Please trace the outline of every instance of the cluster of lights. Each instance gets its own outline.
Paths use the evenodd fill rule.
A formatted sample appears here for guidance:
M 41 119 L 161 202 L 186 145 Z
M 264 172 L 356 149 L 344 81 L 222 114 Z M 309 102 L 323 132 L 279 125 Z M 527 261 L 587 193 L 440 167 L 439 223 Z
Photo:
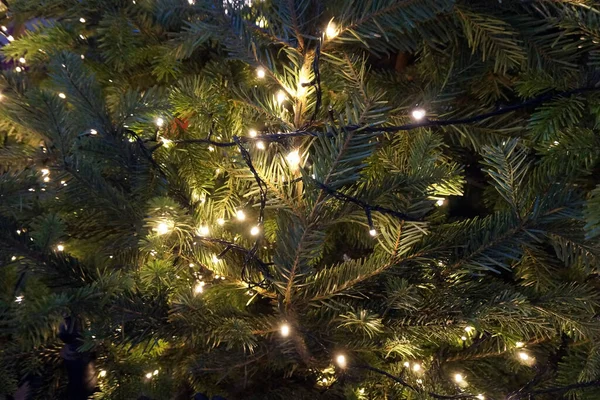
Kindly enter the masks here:
M 152 371 L 154 372 L 149 372 L 145 374 L 146 379 L 152 379 L 154 375 L 155 376 L 158 375 L 159 371 L 157 370 Z

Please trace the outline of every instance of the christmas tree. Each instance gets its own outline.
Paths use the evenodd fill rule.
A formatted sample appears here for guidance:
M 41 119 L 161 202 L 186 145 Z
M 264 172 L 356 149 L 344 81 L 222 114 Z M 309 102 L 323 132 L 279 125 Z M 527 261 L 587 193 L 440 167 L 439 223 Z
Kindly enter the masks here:
M 600 399 L 600 284 L 597 271 L 600 254 L 600 74 L 600 7 L 592 0 L 533 1 L 445 0 L 224 0 L 14 0 L 2 5 L 2 66 L 0 115 L 0 398 L 69 399 L 583 399 Z

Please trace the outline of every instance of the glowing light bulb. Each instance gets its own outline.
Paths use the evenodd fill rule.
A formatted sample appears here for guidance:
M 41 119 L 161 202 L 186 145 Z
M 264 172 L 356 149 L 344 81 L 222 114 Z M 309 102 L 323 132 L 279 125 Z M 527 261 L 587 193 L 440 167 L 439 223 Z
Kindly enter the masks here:
M 97 135 L 97 133 L 98 133 L 96 129 L 90 129 L 90 134 L 93 135 Z
M 208 149 L 210 152 L 214 152 L 215 148 L 213 146 L 209 146 Z
M 338 355 L 336 358 L 336 362 L 340 368 L 345 368 L 347 365 L 346 357 L 343 355 Z
M 258 226 L 254 226 L 251 230 L 250 232 L 252 236 L 257 236 L 260 232 L 260 228 Z
M 464 377 L 459 373 L 458 373 L 454 375 L 454 379 L 456 383 L 463 383 L 464 381 Z
M 168 224 L 165 222 L 160 222 L 157 226 L 155 230 L 159 235 L 163 235 L 169 232 L 169 224 Z
M 169 146 L 173 143 L 172 142 L 170 139 L 166 138 L 161 138 L 161 142 L 162 142 L 164 147 L 166 148 L 171 147 Z
M 15 302 L 19 304 L 23 301 L 24 297 L 25 296 L 20 295 L 22 296 L 16 296 L 15 298 Z
M 151 379 L 152 377 L 152 372 L 149 372 L 145 374 L 145 376 L 147 379 Z
M 466 326 L 464 329 L 467 333 L 470 333 L 475 329 L 471 326 Z
M 294 170 L 298 167 L 301 161 L 301 159 L 298 150 L 292 150 L 286 157 L 286 159 L 291 169 Z
M 236 218 L 240 221 L 244 221 L 246 217 L 246 216 L 243 210 L 237 210 L 236 213 Z
M 404 362 L 404 367 L 409 368 L 410 367 L 410 363 L 408 362 Z
M 100 378 L 102 378 L 106 377 L 107 373 L 107 371 L 105 370 L 100 370 L 99 375 Z
M 50 178 L 51 177 L 47 176 L 43 178 L 44 183 L 45 182 L 49 182 L 50 180 Z
M 261 150 L 264 150 L 265 149 L 265 145 L 262 141 L 258 141 L 256 144 L 256 147 Z
M 159 128 L 163 126 L 164 122 L 164 119 L 160 117 L 158 117 L 155 119 L 155 123 Z
M 26 63 L 26 59 L 24 57 L 20 57 L 22 58 L 19 58 L 19 62 L 23 64 L 24 64 Z
M 61 99 L 65 99 L 66 97 L 66 95 L 65 94 L 61 92 L 61 93 L 58 94 L 58 95 Z
M 425 110 L 419 108 L 412 111 L 412 117 L 416 120 L 418 121 L 423 119 L 424 118 L 426 114 Z
M 18 258 L 16 256 L 12 256 L 11 259 L 11 261 L 14 261 Z
M 18 65 L 15 69 L 16 72 L 22 72 L 22 68 L 19 66 Z
M 216 264 L 217 263 L 220 261 L 217 255 L 213 254 L 211 258 L 212 262 Z
M 560 143 L 558 141 L 554 141 L 553 143 L 554 145 L 558 145 Z
M 10 42 L 14 41 L 15 40 L 13 36 L 12 35 L 8 35 L 10 36 L 7 36 L 7 40 Z
M 45 168 L 41 169 L 40 171 L 44 177 L 45 176 L 48 175 L 50 173 L 49 169 Z
M 188 0 L 188 4 L 190 5 L 194 5 L 195 4 L 195 0 Z
M 197 232 L 199 236 L 205 236 L 209 235 L 210 231 L 208 226 L 206 225 L 202 225 L 198 228 Z
M 377 231 L 374 229 L 370 229 L 369 232 L 370 235 L 374 237 L 375 236 L 377 235 Z
M 9 29 L 5 26 L 3 24 L 1 27 L 0 25 L 0 29 L 5 32 Z
M 266 73 L 265 72 L 264 68 L 260 67 L 258 69 L 257 67 L 256 73 L 258 78 L 261 79 L 265 78 Z
M 421 365 L 417 363 L 416 362 L 413 366 L 413 371 L 417 372 L 421 370 Z
M 288 324 L 282 324 L 280 328 L 280 332 L 283 337 L 287 337 L 290 333 L 290 328 Z
M 203 292 L 205 283 L 203 282 L 198 282 L 194 287 L 194 292 L 195 294 L 199 294 Z
M 276 98 L 277 102 L 280 106 L 286 99 L 286 96 L 284 91 L 282 90 L 281 90 L 277 93 Z
M 465 336 L 461 336 L 461 340 L 464 341 L 468 340 L 467 339 L 467 337 Z
M 56 249 L 61 252 L 64 251 L 65 248 L 64 245 L 60 244 L 58 245 L 57 245 Z
M 250 137 L 256 137 L 257 135 L 257 131 L 253 129 L 250 129 L 249 132 L 248 131 Z
M 517 348 L 521 348 L 524 347 L 525 343 L 520 341 L 519 341 L 515 343 L 515 345 Z
M 82 23 L 85 23 L 86 21 L 86 19 L 82 17 L 78 20 Z
M 222 218 L 218 218 L 217 220 L 217 224 L 221 226 L 223 226 L 225 224 L 225 220 Z
M 520 359 L 524 361 L 528 361 L 530 358 L 530 356 L 525 352 L 519 352 L 518 355 Z
M 439 206 L 443 206 L 445 202 L 445 199 L 440 199 L 436 201 L 436 205 Z
M 158 375 L 159 371 L 160 370 L 154 370 L 153 375 Z
M 475 397 L 479 400 L 485 400 L 485 396 L 483 394 L 479 394 Z
M 326 36 L 328 39 L 332 39 L 336 37 L 339 33 L 339 29 L 338 31 L 336 24 L 333 22 L 333 18 L 332 20 L 330 20 L 326 28 L 325 32 Z

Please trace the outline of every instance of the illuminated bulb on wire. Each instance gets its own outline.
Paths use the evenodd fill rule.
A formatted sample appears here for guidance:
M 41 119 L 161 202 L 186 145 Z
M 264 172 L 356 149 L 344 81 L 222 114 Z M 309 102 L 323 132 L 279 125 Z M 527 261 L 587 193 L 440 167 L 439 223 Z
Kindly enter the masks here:
M 152 372 L 149 372 L 145 374 L 145 376 L 147 379 L 151 379 L 152 377 Z
M 198 282 L 194 287 L 194 292 L 195 294 L 199 294 L 203 292 L 205 283 L 203 282 Z
M 464 377 L 459 373 L 458 373 L 454 375 L 454 379 L 456 383 L 460 383 L 459 384 L 464 382 Z
M 85 18 L 82 17 L 78 20 L 82 23 L 85 23 L 86 22 Z
M 413 366 L 413 371 L 417 372 L 421 370 L 421 365 L 417 363 L 416 362 Z
M 153 373 L 153 375 L 158 375 L 159 371 L 157 370 L 156 369 Z
M 15 68 L 16 73 L 17 72 L 22 72 L 22 68 L 18 66 Z
M 163 126 L 164 122 L 164 119 L 160 117 L 159 117 L 155 119 L 155 123 L 159 128 Z
M 51 177 L 47 176 L 43 178 L 44 183 L 45 182 L 49 182 L 50 180 L 50 178 Z
M 60 244 L 58 245 L 57 245 L 56 249 L 58 249 L 56 250 L 60 252 L 64 251 L 65 248 L 64 245 Z
M 18 258 L 16 256 L 12 256 L 11 259 L 11 261 L 14 261 Z
M 204 225 L 202 225 L 198 228 L 197 232 L 199 236 L 208 236 L 210 231 L 208 226 Z
M 343 355 L 338 355 L 336 358 L 336 362 L 340 368 L 345 368 L 347 364 L 346 357 Z
M 286 159 L 291 169 L 294 170 L 297 168 L 300 163 L 301 159 L 298 150 L 292 150 L 286 157 Z
M 7 40 L 10 42 L 14 41 L 15 40 L 13 36 L 12 35 L 8 35 L 10 36 L 7 36 Z
M 377 235 L 377 231 L 374 229 L 370 229 L 369 232 L 370 235 L 374 237 L 375 236 Z
M 222 218 L 218 218 L 217 220 L 217 224 L 221 226 L 223 226 L 225 224 L 225 220 Z
M 20 57 L 22 58 L 19 58 L 19 62 L 23 64 L 24 64 L 26 63 L 26 59 L 24 57 Z
M 66 97 L 66 95 L 65 94 L 61 92 L 61 93 L 58 94 L 58 95 L 61 99 L 65 99 Z
M 287 337 L 288 336 L 290 332 L 290 328 L 288 324 L 282 324 L 280 328 L 280 332 L 283 337 Z
M 49 169 L 45 168 L 43 169 L 41 169 L 40 173 L 41 172 L 43 176 L 49 175 L 50 172 Z
M 6 26 L 2 25 L 0 28 L 2 31 L 6 32 L 8 29 Z
M 285 92 L 282 90 L 280 90 L 277 94 L 276 99 L 279 105 L 280 105 L 285 101 L 286 97 Z
M 412 111 L 412 117 L 416 120 L 418 121 L 423 119 L 424 118 L 426 114 L 425 110 L 419 108 Z
M 172 144 L 172 141 L 170 139 L 166 138 L 161 138 L 161 142 L 162 142 L 164 147 L 167 148 Z
M 90 129 L 90 134 L 93 135 L 97 135 L 97 133 L 98 133 L 96 129 Z
M 257 136 L 257 131 L 253 129 L 250 129 L 249 132 L 248 131 L 250 137 L 254 137 L 253 138 Z
M 25 296 L 17 296 L 16 295 L 15 302 L 20 304 L 23 301 L 24 297 Z
M 524 345 L 524 342 L 519 341 L 515 343 L 515 345 L 517 348 L 521 348 L 524 347 L 525 343 Z
M 518 355 L 520 359 L 524 361 L 528 361 L 530 358 L 530 356 L 525 352 L 519 352 Z
M 333 20 L 334 19 L 330 20 L 326 28 L 325 32 L 326 36 L 328 39 L 332 39 L 336 37 L 339 33 L 339 32 L 336 25 L 333 21 Z
M 466 326 L 464 329 L 467 333 L 470 333 L 475 329 L 471 326 Z
M 220 261 L 217 255 L 213 254 L 211 258 L 212 262 L 216 264 L 217 263 Z
M 236 213 L 236 218 L 240 221 L 244 221 L 246 217 L 246 216 L 243 210 L 237 210 Z
M 251 230 L 250 232 L 252 236 L 257 236 L 259 234 L 260 230 L 258 226 L 254 226 Z
M 258 141 L 256 144 L 256 147 L 261 150 L 264 150 L 265 149 L 265 145 L 262 141 Z
M 467 337 L 466 336 L 462 336 L 461 339 L 462 341 L 466 341 L 467 339 Z
M 100 378 L 102 378 L 106 377 L 107 373 L 107 371 L 105 370 L 100 370 L 99 375 Z
M 156 228 L 156 232 L 160 235 L 163 235 L 169 232 L 169 226 L 167 223 L 163 222 L 162 222 L 158 224 Z
M 479 400 L 485 400 L 485 396 L 483 394 L 479 394 L 475 397 Z
M 445 201 L 444 199 L 440 199 L 436 201 L 436 205 L 439 206 L 443 206 Z
M 194 5 L 195 4 L 195 0 L 188 0 L 188 4 L 190 5 Z
M 264 68 L 260 67 L 258 69 L 257 67 L 256 73 L 258 78 L 261 79 L 265 78 L 266 73 L 265 72 Z
M 404 367 L 409 368 L 410 367 L 410 363 L 408 362 L 404 362 Z

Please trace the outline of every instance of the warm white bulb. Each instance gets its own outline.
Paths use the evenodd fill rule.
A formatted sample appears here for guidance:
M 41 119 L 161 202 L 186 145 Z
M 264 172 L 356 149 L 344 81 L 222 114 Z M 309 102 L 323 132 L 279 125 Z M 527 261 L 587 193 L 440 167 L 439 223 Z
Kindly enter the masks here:
M 209 146 L 208 149 L 210 152 L 214 152 L 215 148 L 213 146 Z
M 160 117 L 159 117 L 155 119 L 155 123 L 159 128 L 163 126 L 164 122 L 164 119 Z
M 1 27 L 0 25 L 0 29 L 5 32 L 9 29 L 5 26 L 3 24 Z
M 265 145 L 262 141 L 258 141 L 256 144 L 256 147 L 261 150 L 264 150 L 265 149 Z
M 404 362 L 404 367 L 409 368 L 410 367 L 410 363 L 408 362 Z
M 212 262 L 216 264 L 217 263 L 220 261 L 217 255 L 213 254 L 211 258 Z
M 526 361 L 530 359 L 530 356 L 525 352 L 519 352 L 518 355 L 521 360 Z
M 161 141 L 164 147 L 167 148 L 172 144 L 172 140 L 171 140 L 167 138 L 161 138 Z
M 475 397 L 479 400 L 485 400 L 485 396 L 483 394 L 479 394 Z
M 24 64 L 26 63 L 26 59 L 24 57 L 20 57 L 22 58 L 19 58 L 19 62 L 23 64 Z
M 20 304 L 23 301 L 24 297 L 25 296 L 20 295 L 22 296 L 16 296 L 15 298 L 15 302 Z
M 149 372 L 145 374 L 145 376 L 147 379 L 151 379 L 152 377 L 152 372 Z
M 50 173 L 49 169 L 45 168 L 43 170 L 42 168 L 40 172 L 42 173 L 43 177 L 44 176 L 48 175 Z
M 262 79 L 264 78 L 266 74 L 264 68 L 260 67 L 256 70 L 257 77 L 260 79 Z
M 153 375 L 158 375 L 159 371 L 158 370 L 154 370 Z
M 417 363 L 416 362 L 413 366 L 413 371 L 417 372 L 421 370 L 421 365 Z
M 347 364 L 346 357 L 343 355 L 338 355 L 336 358 L 336 362 L 340 368 L 345 368 Z
M 455 382 L 460 383 L 464 382 L 464 377 L 459 373 L 458 373 L 454 375 L 454 378 Z
M 22 72 L 22 68 L 19 66 L 18 65 L 15 69 L 16 72 Z
M 218 218 L 217 220 L 217 224 L 221 226 L 223 226 L 225 224 L 225 220 L 222 218 Z
M 374 237 L 375 236 L 377 235 L 377 231 L 374 229 L 370 229 L 369 232 L 370 235 Z
M 521 348 L 524 347 L 525 343 L 524 345 L 524 342 L 519 341 L 515 343 L 515 345 L 517 348 Z
M 444 199 L 440 199 L 436 201 L 436 205 L 439 206 L 443 206 L 445 201 Z
M 199 236 L 208 236 L 210 231 L 208 226 L 206 225 L 202 225 L 198 228 L 197 232 Z
M 169 232 L 169 226 L 167 223 L 163 222 L 162 222 L 157 225 L 156 230 L 159 235 L 161 235 L 165 234 Z
M 15 40 L 13 36 L 12 35 L 8 35 L 10 36 L 7 36 L 7 40 L 10 42 L 14 41 Z
M 284 337 L 287 337 L 290 333 L 290 328 L 288 324 L 282 324 L 280 328 L 281 335 Z
M 461 336 L 461 340 L 464 341 L 468 340 L 467 339 L 467 337 L 465 336 Z
M 282 90 L 280 90 L 277 94 L 276 98 L 279 105 L 280 105 L 286 100 L 286 96 L 284 91 Z
M 16 256 L 12 256 L 11 259 L 11 261 L 14 261 L 18 258 Z
M 107 371 L 105 370 L 100 370 L 99 375 L 99 377 L 104 378 L 102 377 L 106 377 L 107 373 Z
M 298 150 L 292 150 L 286 157 L 286 159 L 289 165 L 292 170 L 296 169 L 299 165 L 301 161 L 301 159 Z
M 188 0 L 188 4 L 190 5 L 194 5 L 195 4 L 195 0 Z
M 60 244 L 58 245 L 57 245 L 56 249 L 61 252 L 64 251 L 65 248 L 64 245 Z
M 250 129 L 249 132 L 248 131 L 250 137 L 256 137 L 257 135 L 257 131 L 253 129 Z
M 98 133 L 96 129 L 90 129 L 90 134 L 93 135 L 97 135 L 97 133 Z
M 467 333 L 470 333 L 475 329 L 471 326 L 466 326 L 464 329 Z
M 194 287 L 194 292 L 195 294 L 199 294 L 203 292 L 204 288 L 204 282 L 198 282 Z
M 254 226 L 254 228 L 253 226 L 250 232 L 252 236 L 257 236 L 260 232 L 260 228 L 258 226 Z
M 412 117 L 416 120 L 418 121 L 424 118 L 426 114 L 425 110 L 421 109 L 416 109 L 412 111 Z
M 61 92 L 61 93 L 58 94 L 59 97 L 63 99 L 67 98 L 66 97 L 66 96 L 65 94 Z
M 86 21 L 86 19 L 82 17 L 78 20 L 82 23 L 85 23 Z
M 333 20 L 334 19 L 330 20 L 326 28 L 325 33 L 328 39 L 332 39 L 336 37 L 339 33 L 339 32 L 336 25 L 333 21 Z
M 243 210 L 237 210 L 236 213 L 236 218 L 240 221 L 244 221 L 246 217 L 246 216 Z
M 50 178 L 51 177 L 47 176 L 43 178 L 44 183 L 45 182 L 49 182 L 50 180 Z

